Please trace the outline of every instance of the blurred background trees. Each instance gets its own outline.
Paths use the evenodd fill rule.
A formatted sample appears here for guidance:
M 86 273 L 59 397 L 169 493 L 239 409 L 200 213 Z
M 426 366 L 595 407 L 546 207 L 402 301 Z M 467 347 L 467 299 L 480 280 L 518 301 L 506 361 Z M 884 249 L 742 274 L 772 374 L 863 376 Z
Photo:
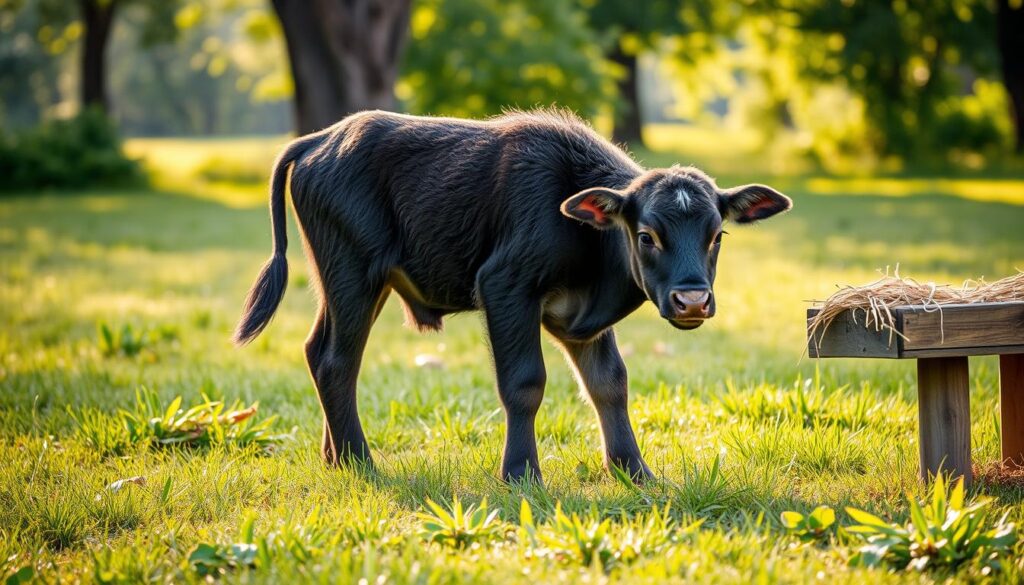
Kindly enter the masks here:
M 610 64 L 605 61 L 600 36 L 588 27 L 585 16 L 568 0 L 420 0 L 415 5 L 411 25 L 412 40 L 405 56 L 402 76 L 397 89 L 403 108 L 413 112 L 475 117 L 497 114 L 506 108 L 520 108 L 556 104 L 592 118 L 608 110 L 615 99 L 615 86 Z
M 1004 136 L 998 125 L 1005 106 L 989 85 L 997 78 L 999 56 L 994 39 L 995 23 L 993 7 L 984 0 L 946 0 L 874 2 L 782 0 L 777 10 L 789 17 L 804 38 L 804 50 L 793 53 L 799 71 L 813 79 L 840 83 L 863 100 L 871 145 L 877 152 L 911 158 L 926 157 L 931 150 L 957 148 L 975 151 L 1000 143 Z
M 302 135 L 328 126 L 351 113 L 367 109 L 394 109 L 394 87 L 398 73 L 399 62 L 407 35 L 411 0 L 273 0 L 272 4 L 281 24 L 292 72 L 296 130 Z
M 750 129 L 767 149 L 787 140 L 823 169 L 846 168 L 836 162 L 846 159 L 891 168 L 927 160 L 976 167 L 1024 149 L 1024 7 L 1015 0 L 587 0 L 0 0 L 0 129 L 10 147 L 20 130 L 92 107 L 108 113 L 125 135 L 240 135 L 314 131 L 362 108 L 384 108 L 418 113 L 480 117 L 509 108 L 556 104 L 578 111 L 618 141 L 640 148 L 652 122 Z
M 612 118 L 612 137 L 616 142 L 643 145 L 643 105 L 640 93 L 639 72 L 639 59 L 642 53 L 655 52 L 663 47 L 666 39 L 685 35 L 724 36 L 732 29 L 732 22 L 728 16 L 734 6 L 727 2 L 716 2 L 712 0 L 642 0 L 638 2 L 619 0 L 578 0 L 579 6 L 586 11 L 589 25 L 602 36 L 606 49 L 606 58 L 616 65 L 615 75 L 618 95 Z M 700 55 L 681 53 L 676 56 L 688 60 L 698 59 Z

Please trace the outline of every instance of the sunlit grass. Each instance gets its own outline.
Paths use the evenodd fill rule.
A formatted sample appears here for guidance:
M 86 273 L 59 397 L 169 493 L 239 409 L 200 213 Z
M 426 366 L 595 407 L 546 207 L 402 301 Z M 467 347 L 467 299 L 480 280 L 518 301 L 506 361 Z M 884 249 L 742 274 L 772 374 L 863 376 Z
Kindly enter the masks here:
M 324 469 L 317 456 L 321 414 L 301 352 L 315 309 L 294 227 L 289 291 L 273 324 L 249 349 L 237 350 L 228 341 L 245 292 L 270 249 L 265 186 L 196 177 L 210 156 L 238 157 L 242 172 L 267 172 L 281 138 L 209 141 L 131 141 L 130 150 L 160 167 L 154 191 L 13 197 L 0 201 L 0 536 L 1 579 L 26 566 L 48 579 L 189 581 L 201 578 L 189 556 L 202 549 L 226 580 L 291 581 L 298 577 L 339 581 L 464 581 L 540 583 L 611 577 L 639 582 L 801 582 L 823 577 L 836 582 L 916 581 L 918 577 L 847 565 L 842 546 L 804 546 L 782 526 L 782 511 L 855 507 L 903 524 L 908 518 L 906 491 L 918 498 L 914 364 L 871 360 L 812 361 L 803 356 L 805 300 L 827 296 L 837 284 L 866 282 L 897 262 L 903 275 L 952 283 L 979 276 L 994 279 L 1024 265 L 1024 205 L 1010 187 L 997 198 L 984 196 L 1011 180 L 849 179 L 782 178 L 777 182 L 797 201 L 793 213 L 759 227 L 730 229 L 719 265 L 717 318 L 692 334 L 676 332 L 646 306 L 617 329 L 630 371 L 631 413 L 642 449 L 659 479 L 634 489 L 603 471 L 596 418 L 578 394 L 560 353 L 545 343 L 549 385 L 537 426 L 546 488 L 505 486 L 496 480 L 504 428 L 480 320 L 475 314 L 449 318 L 444 334 L 422 335 L 401 327 L 402 312 L 393 300 L 385 309 L 371 337 L 360 377 L 359 408 L 378 467 L 377 473 Z M 107 426 L 119 409 L 131 409 L 143 385 L 162 403 L 201 404 L 204 399 L 260 403 L 260 412 L 298 433 L 270 457 L 217 445 L 203 451 L 119 447 Z M 429 499 L 446 507 L 458 497 L 466 509 L 486 501 L 505 527 L 463 550 L 425 541 L 421 516 Z M 996 368 L 992 358 L 972 359 L 973 453 L 980 464 L 998 458 Z M 139 351 L 106 350 L 97 326 L 113 331 L 174 331 Z M 975 490 L 996 498 L 992 513 L 1019 523 L 1024 515 L 1021 489 L 980 484 Z M 542 538 L 526 547 L 523 499 Z M 1008 581 L 1024 577 L 1020 560 L 1002 563 Z M 250 560 L 246 547 L 219 557 L 245 541 L 268 544 Z M 109 493 L 110 483 L 135 476 L 146 480 Z M 428 354 L 440 368 L 416 367 L 416 357 Z
M 833 178 L 813 178 L 806 181 L 808 191 L 815 194 L 835 194 L 839 195 L 864 194 L 898 197 L 943 194 L 978 201 L 1006 203 L 1016 205 L 1024 205 L 1024 178 L 992 179 L 935 179 L 913 178 L 857 178 L 853 179 Z

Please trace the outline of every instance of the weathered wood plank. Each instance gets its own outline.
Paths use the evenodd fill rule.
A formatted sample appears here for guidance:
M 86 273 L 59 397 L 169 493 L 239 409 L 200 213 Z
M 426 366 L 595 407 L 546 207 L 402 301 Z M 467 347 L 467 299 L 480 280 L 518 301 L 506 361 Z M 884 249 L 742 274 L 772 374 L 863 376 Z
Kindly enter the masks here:
M 808 337 L 808 355 L 813 358 L 834 357 L 852 357 L 895 358 L 899 357 L 899 339 L 894 335 L 890 341 L 889 331 L 878 331 L 864 326 L 864 316 L 862 312 L 855 317 L 853 311 L 848 311 L 834 319 L 827 329 L 816 332 L 814 338 Z M 819 309 L 809 309 L 807 313 L 808 323 L 817 313 Z
M 1000 355 L 1000 370 L 1001 456 L 1004 464 L 1020 469 L 1024 468 L 1024 354 Z
M 947 357 L 943 358 L 926 358 L 917 360 L 918 382 L 921 475 L 925 479 L 942 471 L 956 476 L 963 475 L 966 486 L 972 482 L 969 397 L 969 370 L 967 357 Z
M 910 306 L 896 308 L 902 317 L 901 332 L 906 336 L 903 347 L 907 351 L 923 349 L 944 348 L 991 347 L 1024 345 L 1024 302 L 1006 302 L 951 305 L 944 305 L 941 310 L 926 311 L 921 307 Z
M 1015 345 L 1013 346 L 997 346 L 954 348 L 933 348 L 917 350 L 903 350 L 899 357 L 906 358 L 945 357 L 968 356 L 1002 355 L 1011 354 L 1019 354 L 1024 353 L 1024 345 Z
M 903 358 L 943 357 L 1024 353 L 1024 302 L 1006 302 L 951 305 L 944 305 L 941 311 L 927 311 L 921 306 L 904 306 L 891 308 L 897 329 L 906 339 L 890 335 L 888 330 L 876 331 L 863 325 L 863 312 L 848 311 L 838 316 L 824 333 L 818 332 L 815 339 L 808 338 L 808 352 L 811 357 L 858 357 Z M 811 308 L 808 312 L 808 323 L 820 310 Z

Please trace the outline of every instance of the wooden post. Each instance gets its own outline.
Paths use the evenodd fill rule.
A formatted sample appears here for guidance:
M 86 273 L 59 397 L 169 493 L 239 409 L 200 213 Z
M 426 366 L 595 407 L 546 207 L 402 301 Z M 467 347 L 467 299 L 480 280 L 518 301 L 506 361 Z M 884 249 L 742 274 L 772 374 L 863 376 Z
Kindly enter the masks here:
M 1000 356 L 1000 371 L 1001 455 L 1003 464 L 1009 466 L 1020 469 L 1024 469 L 1024 354 L 1008 354 Z
M 963 475 L 965 486 L 972 483 L 969 398 L 969 369 L 967 357 L 936 357 L 917 359 L 919 411 L 921 476 L 925 479 L 941 470 L 956 476 Z

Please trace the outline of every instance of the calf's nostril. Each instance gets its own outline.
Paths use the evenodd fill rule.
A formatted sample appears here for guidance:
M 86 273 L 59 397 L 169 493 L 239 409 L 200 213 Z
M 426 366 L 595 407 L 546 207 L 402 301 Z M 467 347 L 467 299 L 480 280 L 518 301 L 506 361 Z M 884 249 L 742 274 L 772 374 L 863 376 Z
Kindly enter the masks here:
M 673 304 L 677 311 L 688 316 L 699 316 L 708 314 L 711 298 L 710 291 L 704 290 L 678 290 L 672 292 L 670 296 Z
M 678 309 L 683 310 L 686 308 L 684 299 L 681 294 L 677 291 L 672 291 L 671 296 L 674 306 Z

